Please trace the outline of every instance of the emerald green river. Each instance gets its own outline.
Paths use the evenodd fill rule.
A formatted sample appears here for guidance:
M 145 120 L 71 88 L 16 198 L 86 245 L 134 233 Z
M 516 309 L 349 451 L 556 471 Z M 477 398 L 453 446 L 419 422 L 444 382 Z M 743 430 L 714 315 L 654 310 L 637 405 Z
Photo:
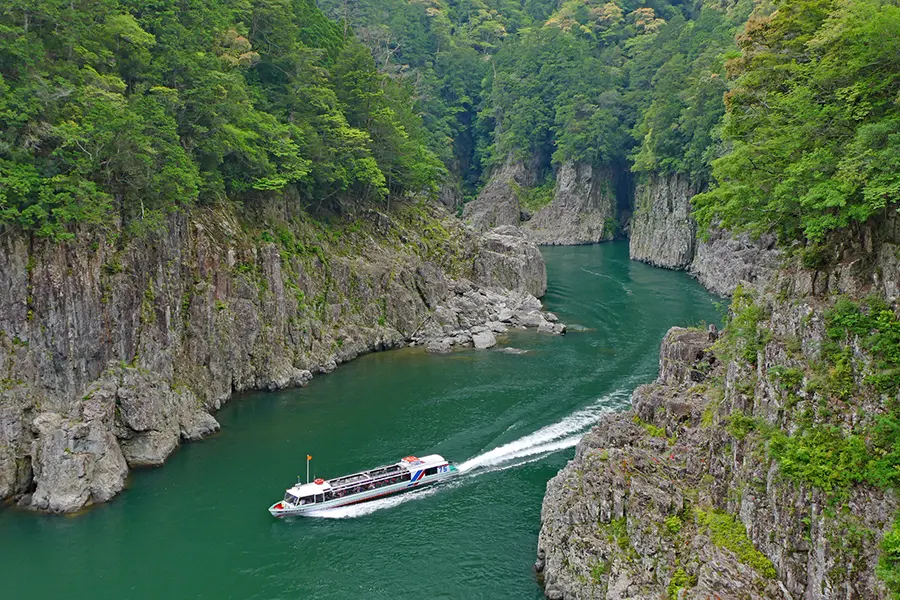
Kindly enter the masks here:
M 632 388 L 656 377 L 659 343 L 668 327 L 717 321 L 715 299 L 686 275 L 629 261 L 627 242 L 592 246 L 544 248 L 550 282 L 544 305 L 570 326 L 570 334 L 557 337 L 514 330 L 501 345 L 528 350 L 525 354 L 467 350 L 432 356 L 417 348 L 367 355 L 313 381 L 304 389 L 237 396 L 217 414 L 223 431 L 212 439 L 181 447 L 163 468 L 132 473 L 126 490 L 111 502 L 74 517 L 42 515 L 0 507 L 0 595 L 5 598 L 64 599 L 258 598 L 263 599 L 542 599 L 533 571 L 541 504 L 547 481 L 573 456 L 575 443 L 603 411 L 626 409 Z M 458 464 L 463 474 L 446 484 L 331 512 L 316 518 L 275 519 L 266 511 L 305 470 L 305 454 L 312 454 L 312 475 L 330 477 L 398 460 L 402 456 L 435 452 Z

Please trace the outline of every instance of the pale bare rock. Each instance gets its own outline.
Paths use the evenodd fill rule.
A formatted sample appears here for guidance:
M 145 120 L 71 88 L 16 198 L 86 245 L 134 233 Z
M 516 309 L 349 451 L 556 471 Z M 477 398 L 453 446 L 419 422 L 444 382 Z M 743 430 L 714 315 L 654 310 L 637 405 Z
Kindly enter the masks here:
M 710 230 L 708 239 L 701 240 L 697 243 L 695 255 L 688 271 L 696 277 L 701 284 L 715 294 L 729 297 L 741 282 L 746 282 L 752 285 L 764 282 L 773 276 L 781 261 L 781 253 L 777 247 L 775 236 L 769 235 L 754 239 L 746 234 L 734 235 L 727 231 L 714 228 Z
M 698 191 L 686 175 L 679 174 L 663 175 L 651 174 L 647 181 L 637 185 L 635 193 L 635 209 L 631 222 L 631 232 L 629 250 L 631 258 L 657 266 L 672 269 L 687 269 L 694 257 L 697 226 L 691 214 L 691 199 Z
M 474 334 L 472 337 L 473 346 L 477 349 L 485 349 L 490 348 L 496 345 L 497 341 L 493 333 L 489 330 L 485 330 Z
M 35 480 L 37 484 L 31 499 L 31 507 L 52 512 L 75 512 L 94 502 L 105 502 L 123 489 L 128 470 L 125 459 L 115 437 L 104 423 L 98 420 L 87 422 L 68 419 L 56 413 L 42 413 L 35 418 L 33 425 L 36 434 L 31 448 Z
M 523 163 L 510 157 L 508 161 L 491 175 L 487 184 L 476 199 L 465 205 L 462 218 L 469 225 L 477 232 L 484 232 L 499 226 L 517 226 L 521 219 L 521 210 L 517 192 L 517 188 L 526 187 L 533 184 L 533 176 Z
M 482 237 L 483 243 L 474 263 L 475 282 L 489 288 L 526 291 L 538 299 L 546 293 L 547 277 L 545 264 L 538 248 L 530 241 L 520 229 L 510 226 L 492 229 Z
M 616 233 L 617 209 L 615 182 L 611 168 L 596 168 L 589 164 L 580 162 L 568 162 L 560 167 L 557 173 L 553 199 L 550 204 L 536 212 L 522 227 L 529 239 L 540 245 L 573 245 L 594 243 L 613 239 Z

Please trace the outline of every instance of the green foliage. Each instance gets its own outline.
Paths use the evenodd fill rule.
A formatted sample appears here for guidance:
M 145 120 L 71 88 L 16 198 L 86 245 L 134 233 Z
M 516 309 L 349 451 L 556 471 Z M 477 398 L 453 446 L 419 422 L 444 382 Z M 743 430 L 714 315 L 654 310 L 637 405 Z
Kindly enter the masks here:
M 726 228 L 760 233 L 775 231 L 784 242 L 799 239 L 817 243 L 830 231 L 863 221 L 900 200 L 900 120 L 895 107 L 900 84 L 900 6 L 892 0 L 860 0 L 848 3 L 831 0 L 778 1 L 772 15 L 751 17 L 738 41 L 742 54 L 726 65 L 734 84 L 727 94 L 723 133 L 730 151 L 712 163 L 717 186 L 694 199 L 698 220 L 703 228 L 716 221 Z
M 898 515 L 894 522 L 891 530 L 886 533 L 881 542 L 881 555 L 876 569 L 876 573 L 885 583 L 895 599 L 900 598 L 900 515 Z
M 637 415 L 634 415 L 633 422 L 641 426 L 647 433 L 653 437 L 666 438 L 666 433 L 665 429 L 661 428 L 645 422 Z
M 846 343 L 854 338 L 859 339 L 860 343 L 875 359 L 873 371 L 865 377 L 867 382 L 883 393 L 892 394 L 900 390 L 900 320 L 881 298 L 873 296 L 866 299 L 861 305 L 845 298 L 839 299 L 831 309 L 825 313 L 827 335 L 830 340 L 840 343 Z M 846 349 L 843 353 L 832 352 L 833 357 L 837 354 L 837 363 L 846 371 L 849 367 L 850 355 Z
M 748 537 L 744 525 L 729 514 L 713 510 L 707 511 L 695 509 L 695 514 L 698 524 L 708 529 L 711 540 L 715 545 L 732 551 L 741 562 L 753 568 L 766 578 L 775 578 L 777 573 L 771 561 L 758 551 Z
M 201 202 L 214 202 L 229 198 L 249 203 L 266 193 L 295 188 L 305 201 L 340 198 L 343 193 L 376 200 L 390 194 L 433 189 L 442 167 L 427 148 L 421 119 L 411 108 L 411 90 L 379 74 L 368 51 L 336 23 L 327 20 L 311 0 L 193 3 L 188 8 L 167 0 L 148 6 L 128 0 L 66 5 L 44 0 L 27 5 L 16 3 L 0 13 L 0 223 L 16 224 L 41 236 L 59 239 L 71 237 L 75 223 L 106 227 L 117 216 L 125 223 L 143 223 L 135 229 L 159 226 L 165 213 Z
M 623 517 L 611 520 L 609 524 L 598 524 L 600 531 L 605 533 L 609 541 L 615 543 L 622 552 L 629 554 L 633 552 L 630 535 L 627 530 L 627 517 Z
M 807 427 L 794 435 L 788 436 L 779 431 L 772 434 L 769 444 L 769 451 L 778 462 L 781 470 L 785 475 L 796 480 L 807 483 L 832 494 L 841 495 L 846 493 L 852 485 L 865 481 L 870 458 L 864 440 L 856 435 L 845 435 L 839 427 L 825 425 Z
M 666 518 L 664 522 L 667 531 L 672 535 L 677 535 L 681 531 L 682 525 L 682 521 L 678 514 L 674 515 L 671 515 Z
M 734 291 L 730 311 L 730 319 L 718 348 L 725 350 L 728 355 L 738 357 L 751 364 L 755 364 L 759 353 L 769 341 L 770 335 L 768 331 L 759 327 L 759 323 L 764 317 L 764 311 L 755 301 L 754 293 L 740 285 Z
M 601 560 L 594 563 L 590 568 L 591 579 L 596 584 L 600 584 L 609 571 L 609 563 Z
M 509 182 L 519 200 L 520 206 L 528 211 L 535 212 L 548 205 L 552 201 L 554 193 L 554 182 L 550 177 L 541 184 L 530 188 L 521 187 L 513 181 Z
M 688 173 L 694 182 L 702 183 L 709 178 L 709 160 L 715 148 L 714 136 L 725 109 L 723 98 L 726 88 L 724 55 L 734 50 L 734 38 L 742 13 L 738 10 L 734 21 L 719 10 L 705 6 L 696 20 L 688 21 L 678 15 L 635 55 L 628 67 L 633 74 L 632 89 L 641 91 L 641 105 L 646 107 L 636 125 L 633 135 L 641 144 L 633 155 L 635 172 Z
M 744 440 L 750 433 L 759 429 L 761 425 L 758 420 L 751 417 L 740 411 L 732 412 L 728 417 L 726 428 L 729 434 L 738 440 Z
M 680 591 L 694 586 L 697 582 L 696 576 L 688 575 L 683 568 L 677 568 L 674 573 L 667 587 L 667 596 L 669 600 L 677 600 Z

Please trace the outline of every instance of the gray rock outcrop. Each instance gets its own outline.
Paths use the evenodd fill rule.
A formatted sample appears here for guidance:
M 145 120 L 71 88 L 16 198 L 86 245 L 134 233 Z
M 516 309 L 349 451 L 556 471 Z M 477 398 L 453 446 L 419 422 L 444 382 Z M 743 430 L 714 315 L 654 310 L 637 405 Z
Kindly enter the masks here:
M 725 230 L 714 228 L 709 232 L 708 239 L 702 240 L 697 244 L 694 258 L 687 271 L 696 277 L 701 284 L 713 293 L 723 296 L 730 296 L 741 281 L 753 284 L 770 278 L 781 262 L 781 253 L 777 247 L 774 236 L 769 235 L 753 240 L 746 234 L 735 236 Z
M 483 232 L 501 226 L 517 226 L 521 219 L 521 210 L 517 188 L 533 185 L 534 176 L 522 161 L 511 158 L 498 170 L 492 173 L 486 185 L 476 199 L 465 205 L 462 218 L 468 224 L 477 232 Z
M 492 347 L 497 344 L 496 334 L 503 334 L 509 327 L 526 328 L 535 328 L 538 332 L 559 335 L 566 333 L 566 326 L 559 322 L 554 314 L 542 311 L 540 301 L 528 292 L 507 292 L 477 287 L 464 279 L 451 284 L 449 296 L 439 304 L 420 329 L 412 337 L 412 344 L 424 346 L 428 352 L 437 353 L 449 352 L 454 346 L 484 349 Z
M 900 284 L 900 216 L 889 210 L 867 224 L 834 235 L 811 256 L 795 256 L 755 283 L 746 282 L 741 311 L 752 310 L 753 322 L 734 330 L 672 328 L 662 342 L 658 380 L 634 390 L 630 412 L 605 415 L 577 447 L 575 458 L 547 485 L 535 567 L 543 580 L 547 598 L 655 599 L 704 600 L 715 597 L 808 600 L 887 600 L 893 596 L 878 571 L 883 536 L 893 528 L 900 502 L 894 487 L 859 478 L 867 467 L 843 465 L 837 457 L 850 432 L 868 445 L 860 466 L 886 452 L 874 433 L 897 392 L 877 387 L 868 377 L 884 358 L 853 334 L 838 342 L 828 327 L 827 315 L 837 296 L 856 298 L 883 297 L 898 315 L 895 292 Z M 852 357 L 843 380 L 853 393 L 840 392 L 820 382 L 835 375 L 833 344 L 842 356 Z M 837 438 L 817 439 L 818 431 L 840 432 Z M 773 444 L 795 449 L 780 455 Z
M 655 383 L 637 388 L 632 397 L 633 410 L 606 416 L 577 446 L 575 459 L 549 482 L 542 509 L 536 568 L 542 578 L 547 598 L 625 600 L 736 598 L 814 600 L 864 598 L 887 600 L 891 595 L 875 574 L 878 552 L 877 540 L 890 525 L 899 503 L 896 497 L 863 487 L 854 490 L 848 503 L 853 512 L 828 516 L 826 495 L 780 476 L 777 467 L 752 436 L 734 436 L 725 428 L 735 410 L 778 425 L 784 391 L 768 384 L 749 391 L 743 383 L 750 373 L 735 363 L 721 364 L 708 349 L 708 331 L 672 328 L 661 345 L 660 375 Z M 758 369 L 766 370 L 784 364 L 784 357 L 769 351 Z M 831 542 L 849 536 L 871 536 L 865 546 Z M 724 397 L 707 395 L 721 376 Z
M 631 258 L 657 266 L 672 269 L 686 269 L 694 258 L 696 238 L 696 224 L 691 214 L 691 198 L 698 192 L 685 175 L 650 175 L 649 181 L 637 185 L 635 195 L 635 208 L 631 223 L 631 233 L 629 250 Z
M 0 498 L 16 497 L 22 505 L 54 512 L 71 512 L 111 498 L 123 488 L 128 468 L 161 465 L 181 442 L 203 439 L 220 428 L 212 414 L 235 393 L 247 390 L 274 390 L 306 384 L 314 373 L 327 372 L 363 353 L 407 345 L 438 313 L 461 328 L 484 326 L 493 333 L 505 326 L 490 320 L 502 300 L 529 298 L 531 308 L 546 288 L 546 273 L 539 250 L 518 233 L 493 232 L 483 240 L 435 207 L 400 204 L 390 213 L 366 210 L 353 225 L 336 234 L 302 216 L 274 223 L 268 231 L 248 232 L 236 216 L 220 209 L 199 209 L 171 217 L 165 229 L 132 239 L 81 232 L 77 241 L 59 244 L 7 230 L 0 238 Z M 466 293 L 499 299 L 494 313 L 465 300 Z M 291 202 L 259 209 L 272 214 L 291 214 Z
M 745 234 L 734 236 L 728 231 L 712 227 L 706 239 L 698 239 L 696 223 L 691 214 L 691 198 L 701 190 L 683 174 L 658 175 L 651 173 L 647 181 L 636 186 L 635 211 L 631 221 L 630 255 L 632 259 L 661 267 L 687 271 L 698 279 L 702 285 L 714 293 L 723 296 L 731 295 L 738 284 L 743 281 L 753 283 L 768 278 L 779 265 L 781 256 L 772 235 L 753 240 Z
M 546 291 L 547 283 L 546 268 L 540 252 L 527 238 L 519 228 L 508 226 L 495 228 L 481 236 L 481 243 L 473 265 L 475 280 L 482 286 L 498 289 L 522 290 L 536 297 L 542 297 Z
M 522 227 L 530 239 L 540 245 L 573 245 L 594 243 L 614 239 L 616 232 L 616 195 L 612 171 L 608 168 L 596 168 L 586 163 L 569 162 L 561 166 L 556 175 L 556 182 L 553 199 L 550 204 L 536 212 Z

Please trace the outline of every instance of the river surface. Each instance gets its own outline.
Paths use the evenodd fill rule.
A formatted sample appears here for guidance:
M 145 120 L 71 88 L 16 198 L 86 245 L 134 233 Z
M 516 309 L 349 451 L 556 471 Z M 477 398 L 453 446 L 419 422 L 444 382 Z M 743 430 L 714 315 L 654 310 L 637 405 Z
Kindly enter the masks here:
M 411 349 L 367 355 L 313 381 L 304 389 L 238 396 L 217 414 L 223 432 L 206 441 L 182 447 L 163 468 L 133 473 L 126 491 L 111 502 L 76 517 L 38 515 L 12 508 L 0 509 L 0 594 L 3 598 L 66 599 L 258 598 L 263 599 L 542 599 L 533 571 L 542 498 L 548 480 L 574 455 L 574 444 L 603 411 L 626 409 L 632 388 L 656 378 L 659 342 L 668 327 L 717 321 L 716 300 L 688 276 L 629 261 L 626 242 L 592 246 L 545 248 L 550 285 L 544 303 L 575 331 L 561 337 L 515 331 L 502 344 L 528 351 L 524 354 L 468 350 L 438 356 Z M 463 475 L 443 485 L 332 512 L 318 518 L 273 519 L 266 510 L 298 476 L 305 478 L 305 455 L 312 454 L 312 475 L 330 477 L 395 461 L 406 454 L 435 452 L 459 464 Z

